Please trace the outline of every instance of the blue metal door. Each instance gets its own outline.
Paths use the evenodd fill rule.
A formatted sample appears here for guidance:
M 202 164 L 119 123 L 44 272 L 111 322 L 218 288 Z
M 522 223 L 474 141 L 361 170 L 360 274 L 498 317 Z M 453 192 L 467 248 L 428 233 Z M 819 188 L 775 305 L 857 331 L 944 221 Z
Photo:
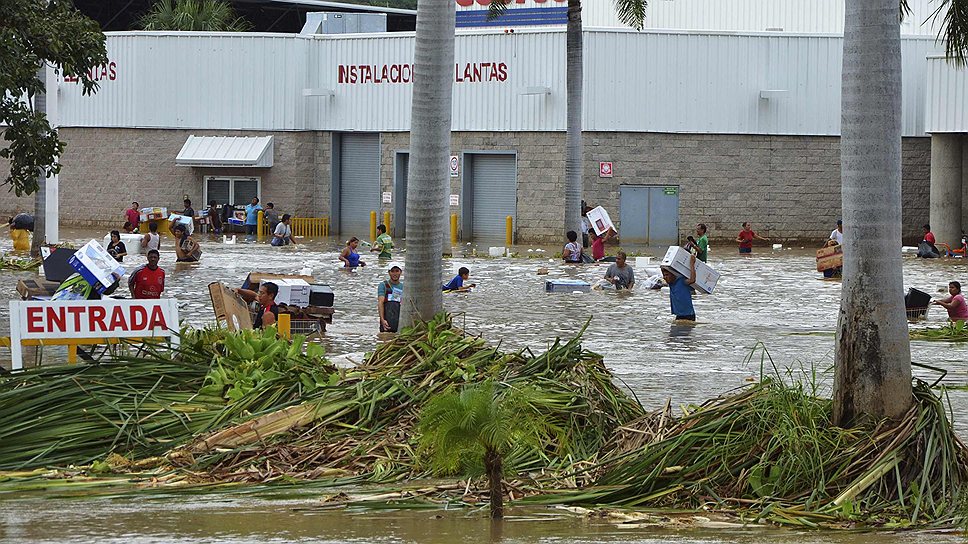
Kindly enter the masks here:
M 678 243 L 678 186 L 655 186 L 621 185 L 620 190 L 620 219 L 621 239 L 623 244 L 634 244 L 655 246 L 674 245 Z

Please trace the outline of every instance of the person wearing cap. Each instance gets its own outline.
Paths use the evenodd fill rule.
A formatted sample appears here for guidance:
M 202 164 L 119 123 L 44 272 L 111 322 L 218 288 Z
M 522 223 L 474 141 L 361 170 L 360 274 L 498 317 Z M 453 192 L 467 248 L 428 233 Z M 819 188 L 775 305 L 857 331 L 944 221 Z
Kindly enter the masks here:
M 382 282 L 378 288 L 378 307 L 380 323 L 380 332 L 397 332 L 399 322 L 400 310 L 404 285 L 400 278 L 402 274 L 402 267 L 398 264 L 392 262 L 388 272 L 389 279 Z
M 842 245 L 843 241 L 843 227 L 842 220 L 838 219 L 836 223 L 837 227 L 831 232 L 829 239 L 835 241 L 838 245 Z

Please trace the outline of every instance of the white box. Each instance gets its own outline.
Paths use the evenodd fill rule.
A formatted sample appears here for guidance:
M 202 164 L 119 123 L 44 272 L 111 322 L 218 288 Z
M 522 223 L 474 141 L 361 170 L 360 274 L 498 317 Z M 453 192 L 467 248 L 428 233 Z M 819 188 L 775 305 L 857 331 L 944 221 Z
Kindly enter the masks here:
M 598 236 L 601 236 L 610 229 L 617 231 L 606 210 L 603 207 L 599 206 L 587 212 L 586 216 Z
M 690 273 L 689 263 L 691 255 L 687 250 L 677 246 L 670 246 L 670 247 L 659 265 L 663 268 L 668 269 L 678 276 L 680 275 L 689 277 Z M 718 281 L 720 274 L 707 264 L 697 259 L 695 263 L 696 273 L 696 278 L 694 286 L 701 291 L 708 294 L 712 294 Z
M 279 291 L 275 299 L 276 303 L 299 307 L 308 307 L 311 289 L 310 284 L 304 280 L 298 279 L 272 279 L 267 281 L 275 284 L 279 287 Z
M 120 233 L 121 242 L 125 243 L 126 250 L 129 255 L 137 254 L 142 252 L 141 242 L 145 234 L 140 234 Z M 100 245 L 106 249 L 111 240 L 111 235 L 107 234 L 103 239 Z
M 506 252 L 506 248 L 504 247 L 493 246 L 489 248 L 489 257 L 501 257 L 505 256 Z
M 98 293 L 102 293 L 125 274 L 125 268 L 117 261 L 95 240 L 93 239 L 75 252 L 68 262 L 75 270 L 83 276 L 88 283 L 95 287 Z
M 652 265 L 652 257 L 635 257 L 634 264 L 634 269 L 641 269 Z

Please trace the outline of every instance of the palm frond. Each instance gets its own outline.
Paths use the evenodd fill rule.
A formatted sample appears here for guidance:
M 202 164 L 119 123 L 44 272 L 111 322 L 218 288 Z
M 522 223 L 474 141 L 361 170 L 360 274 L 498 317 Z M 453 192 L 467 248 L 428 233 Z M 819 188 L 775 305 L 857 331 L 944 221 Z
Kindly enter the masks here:
M 899 5 L 899 21 L 902 22 L 909 16 L 912 14 L 912 11 L 909 4 L 909 0 L 900 0 Z
M 616 13 L 621 21 L 625 24 L 639 30 L 643 28 L 646 15 L 647 4 L 647 0 L 614 0 Z M 903 3 L 907 0 L 901 0 Z
M 968 0 L 939 0 L 939 6 L 932 15 L 930 19 L 936 21 L 941 18 L 941 29 L 938 38 L 945 42 L 945 51 L 947 59 L 955 65 L 963 67 L 968 63 Z
M 487 20 L 490 21 L 496 20 L 505 14 L 511 4 L 511 0 L 492 0 L 488 8 Z

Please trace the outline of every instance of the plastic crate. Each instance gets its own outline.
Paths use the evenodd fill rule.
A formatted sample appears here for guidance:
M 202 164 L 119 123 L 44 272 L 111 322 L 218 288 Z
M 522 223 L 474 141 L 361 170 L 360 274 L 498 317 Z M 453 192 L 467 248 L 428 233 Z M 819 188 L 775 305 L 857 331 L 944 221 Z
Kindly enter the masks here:
M 326 329 L 326 323 L 321 319 L 290 319 L 290 328 L 291 334 L 299 334 L 305 336 L 324 332 Z

